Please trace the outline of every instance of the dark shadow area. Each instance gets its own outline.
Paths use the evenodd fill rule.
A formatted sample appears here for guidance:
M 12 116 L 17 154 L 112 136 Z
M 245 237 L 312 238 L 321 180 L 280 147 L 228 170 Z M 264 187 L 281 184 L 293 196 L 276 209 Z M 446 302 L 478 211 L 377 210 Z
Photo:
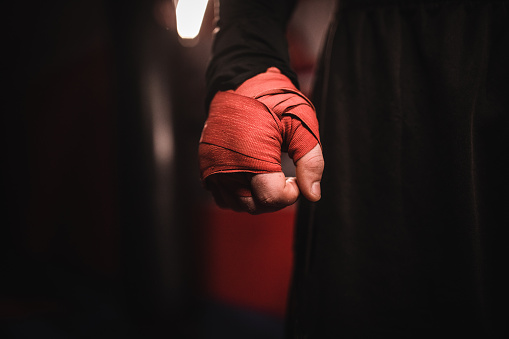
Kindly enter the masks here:
M 177 160 L 175 131 L 170 73 L 175 66 L 178 41 L 175 34 L 158 25 L 154 17 L 154 1 L 97 1 L 9 2 L 5 9 L 4 51 L 8 58 L 3 65 L 5 96 L 2 105 L 2 127 L 3 163 L 2 190 L 6 203 L 2 207 L 2 281 L 0 301 L 0 321 L 3 338 L 156 338 L 160 337 L 197 338 L 199 293 L 197 280 L 199 267 L 194 261 L 193 228 L 180 227 L 186 209 L 179 209 L 180 204 L 189 200 L 179 198 L 197 193 L 192 184 L 200 188 L 196 173 L 187 169 L 196 163 Z M 186 173 L 181 181 L 192 182 L 186 189 L 178 186 L 175 176 L 179 173 Z M 160 150 L 155 146 L 160 135 L 166 136 L 167 147 Z M 196 83 L 203 82 L 202 75 L 190 74 Z M 188 144 L 197 135 L 189 135 L 180 145 Z M 195 209 L 200 207 L 200 198 L 194 195 Z M 204 117 L 202 104 L 195 116 Z M 177 163 L 186 164 L 184 171 Z
M 212 225 L 218 213 L 203 213 L 211 210 L 212 200 L 199 182 L 198 142 L 205 117 L 205 69 L 210 53 L 212 33 L 212 5 L 208 8 L 199 42 L 192 47 L 184 47 L 175 31 L 173 0 L 127 1 L 90 0 L 41 2 L 31 1 L 8 1 L 4 9 L 2 81 L 2 190 L 3 200 L 0 223 L 0 338 L 245 338 L 282 338 L 283 322 L 281 317 L 215 299 L 210 294 L 210 255 L 206 248 L 212 240 L 204 237 L 204 224 Z M 312 66 L 309 57 L 301 57 L 301 69 L 309 78 Z M 226 275 L 216 277 L 224 291 L 229 289 Z M 251 243 L 261 251 L 266 243 Z M 288 269 L 291 264 L 288 256 L 283 263 Z M 240 227 L 247 219 L 237 218 Z M 244 284 L 238 291 L 252 283 L 239 280 Z M 284 298 L 285 288 L 276 293 Z M 292 232 L 280 234 L 282 240 Z

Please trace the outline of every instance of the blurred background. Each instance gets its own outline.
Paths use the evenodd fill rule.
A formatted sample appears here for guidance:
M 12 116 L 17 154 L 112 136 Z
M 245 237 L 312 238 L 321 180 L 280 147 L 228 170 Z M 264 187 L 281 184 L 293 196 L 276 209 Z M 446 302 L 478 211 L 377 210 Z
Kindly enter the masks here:
M 197 156 L 198 141 L 205 118 L 205 70 L 210 54 L 213 25 L 213 3 L 208 3 L 199 35 L 192 39 L 183 39 L 176 33 L 175 0 L 112 0 L 36 1 L 9 1 L 3 6 L 2 71 L 2 194 L 0 296 L 0 338 L 282 338 L 287 294 L 292 264 L 292 241 L 295 206 L 270 215 L 253 216 L 218 209 L 200 183 Z M 333 0 L 301 0 L 288 31 L 292 63 L 299 76 L 303 92 L 310 94 L 315 64 L 333 6 Z M 285 170 L 291 175 L 292 165 L 285 165 Z

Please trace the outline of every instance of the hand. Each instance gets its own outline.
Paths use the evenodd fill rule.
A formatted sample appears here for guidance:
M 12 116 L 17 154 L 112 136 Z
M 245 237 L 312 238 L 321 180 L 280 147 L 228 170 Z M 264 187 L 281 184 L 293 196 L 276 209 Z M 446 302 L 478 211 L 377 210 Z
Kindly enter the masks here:
M 239 212 L 247 212 L 251 214 L 257 214 L 277 211 L 296 202 L 301 192 L 309 200 L 314 202 L 319 200 L 321 196 L 320 182 L 324 166 L 324 162 L 320 146 L 318 143 L 313 149 L 296 162 L 296 177 L 285 177 L 284 172 L 278 172 L 258 174 L 254 174 L 243 172 L 219 174 L 211 175 L 207 181 L 207 187 L 212 193 L 216 203 L 219 207 L 233 210 Z
M 274 68 L 270 68 L 265 72 L 246 81 L 234 91 L 218 92 L 212 101 L 209 112 L 209 116 L 203 130 L 200 142 L 200 163 L 202 180 L 206 188 L 212 192 L 217 204 L 221 207 L 255 214 L 275 211 L 294 203 L 301 193 L 310 201 L 320 200 L 320 182 L 324 164 L 318 132 L 318 124 L 313 106 L 309 100 L 292 85 L 291 81 Z M 285 178 L 280 165 L 282 151 L 288 151 L 296 166 L 296 178 Z

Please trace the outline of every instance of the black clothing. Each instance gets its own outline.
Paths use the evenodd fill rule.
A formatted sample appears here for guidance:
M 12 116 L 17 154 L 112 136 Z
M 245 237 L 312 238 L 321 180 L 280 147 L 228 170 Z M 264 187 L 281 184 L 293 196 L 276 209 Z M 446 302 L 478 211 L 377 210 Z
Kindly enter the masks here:
M 507 1 L 353 1 L 342 1 L 330 29 L 319 67 L 313 99 L 320 122 L 325 168 L 322 184 L 322 199 L 318 203 L 300 202 L 295 244 L 295 268 L 289 307 L 288 338 L 435 338 L 468 335 L 483 338 L 498 338 L 507 336 L 508 279 L 504 273 L 508 256 L 505 244 L 509 225 L 509 104 L 508 99 L 509 21 Z M 236 59 L 235 65 L 222 72 L 225 49 L 217 48 L 235 41 L 222 41 L 219 34 L 208 77 L 211 92 L 235 84 L 252 74 L 244 70 L 256 64 L 254 53 L 246 53 L 248 60 Z M 275 52 L 271 57 L 264 54 L 260 68 L 266 69 L 266 62 L 288 60 L 278 47 L 266 49 Z M 242 19 L 232 16 L 222 25 L 233 28 Z M 271 33 L 268 45 L 280 41 L 279 31 Z M 250 1 L 240 1 L 235 5 L 248 9 Z M 288 18 L 287 11 L 278 10 L 282 22 Z M 222 75 L 229 81 L 217 81 Z
M 297 76 L 290 67 L 288 48 L 285 35 L 286 26 L 295 5 L 296 0 L 250 0 L 246 1 L 230 0 L 221 0 L 218 7 L 217 26 L 218 30 L 215 36 L 213 48 L 213 57 L 209 65 L 206 76 L 208 89 L 207 104 L 211 101 L 214 94 L 219 90 L 234 89 L 248 79 L 257 74 L 264 72 L 270 67 L 276 67 L 291 80 L 298 87 Z

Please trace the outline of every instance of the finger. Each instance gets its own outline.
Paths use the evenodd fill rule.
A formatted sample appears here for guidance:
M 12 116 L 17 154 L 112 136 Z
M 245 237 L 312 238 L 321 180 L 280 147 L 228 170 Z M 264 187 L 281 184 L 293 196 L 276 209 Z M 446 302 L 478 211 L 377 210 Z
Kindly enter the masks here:
M 255 204 L 257 208 L 257 212 L 262 213 L 279 210 L 296 202 L 299 196 L 299 188 L 294 178 L 285 178 L 284 172 L 275 172 L 271 173 L 259 174 L 253 177 L 251 181 L 251 187 Z
M 230 207 L 225 200 L 219 190 L 211 190 L 212 195 L 217 206 L 223 209 L 229 209 Z
M 297 183 L 301 193 L 303 194 L 305 198 L 313 202 L 318 201 L 321 197 L 321 190 L 320 183 L 324 167 L 324 161 L 320 145 L 318 143 L 314 148 L 296 162 L 296 173 Z
M 252 214 L 256 214 L 256 205 L 253 198 L 250 196 L 241 196 L 231 191 L 226 190 L 221 188 L 214 189 L 216 190 L 211 190 L 212 194 L 217 205 L 221 208 L 226 209 L 230 209 L 237 212 L 247 212 Z
M 207 180 L 207 189 L 210 190 L 216 203 L 220 208 L 229 209 L 239 212 L 255 213 L 256 207 L 250 189 L 250 180 L 253 174 L 241 172 L 243 173 L 238 173 L 218 174 L 210 176 Z
M 239 196 L 230 191 L 221 190 L 222 197 L 228 207 L 227 208 L 232 210 L 236 212 L 245 212 L 252 213 L 256 208 L 255 204 L 252 197 Z
M 212 180 L 208 179 L 206 183 L 206 189 L 210 191 L 213 197 L 215 202 L 218 207 L 225 209 L 229 208 L 229 207 L 223 197 L 223 195 L 221 192 L 220 185 L 217 184 L 216 180 Z

